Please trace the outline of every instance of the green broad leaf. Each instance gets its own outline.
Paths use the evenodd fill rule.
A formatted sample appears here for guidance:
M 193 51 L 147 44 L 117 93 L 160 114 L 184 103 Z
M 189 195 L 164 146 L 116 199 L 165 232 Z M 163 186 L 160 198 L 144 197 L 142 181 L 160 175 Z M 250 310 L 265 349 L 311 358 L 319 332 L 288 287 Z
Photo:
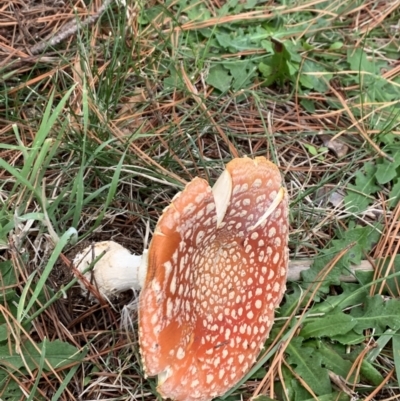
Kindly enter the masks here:
M 370 363 L 363 357 L 361 364 L 359 372 L 362 380 L 372 384 L 376 386 L 382 383 L 384 379 L 381 373 Z M 354 363 L 360 355 L 364 350 L 364 346 L 360 346 L 351 353 L 345 353 L 342 355 L 344 359 L 348 360 Z
M 302 337 L 295 337 L 289 344 L 286 351 L 289 356 L 287 361 L 293 366 L 295 366 L 294 370 L 301 378 L 307 382 L 307 383 L 317 395 L 321 395 L 331 393 L 332 389 L 327 369 L 322 367 L 322 358 L 314 348 L 304 346 Z
M 307 112 L 311 113 L 315 113 L 315 103 L 312 101 L 308 99 L 301 99 L 300 104 L 301 102 L 301 104 Z
M 288 78 L 295 80 L 295 76 L 296 76 L 299 70 L 299 65 L 296 63 L 291 61 L 287 61 L 286 64 L 288 72 Z
M 225 92 L 229 90 L 231 86 L 232 78 L 231 74 L 229 76 L 229 71 L 221 65 L 216 65 L 211 67 L 208 75 L 206 79 L 207 84 L 208 84 L 221 91 L 221 92 Z
M 183 81 L 181 74 L 177 70 L 175 66 L 170 64 L 169 69 L 169 76 L 165 77 L 163 81 L 164 89 L 172 89 L 170 88 L 182 89 L 184 88 Z
M 396 371 L 397 382 L 400 383 L 400 330 L 397 330 L 392 339 L 393 358 Z
M 395 296 L 393 297 L 399 298 L 400 296 L 400 277 L 391 277 L 393 278 L 389 278 L 385 281 L 386 285 L 390 291 L 390 295 Z M 390 269 L 390 273 L 396 273 L 400 271 L 400 255 L 396 255 L 394 259 L 394 261 L 391 271 Z M 388 258 L 385 262 L 383 266 L 382 271 L 384 272 L 387 270 L 390 259 Z
M 196 3 L 195 6 L 188 8 L 187 13 L 189 20 L 196 21 L 205 21 L 211 18 L 211 13 L 209 9 L 202 3 Z
M 0 324 L 0 343 L 7 340 L 9 337 L 9 329 L 8 324 L 4 323 L 2 324 Z
M 72 363 L 80 362 L 82 360 L 81 353 L 76 347 L 68 343 L 58 340 L 52 341 L 44 340 L 42 343 L 36 344 L 39 348 L 39 349 L 44 346 L 46 347 L 46 359 L 47 365 L 44 366 L 44 370 L 48 370 L 50 366 L 57 369 Z M 30 343 L 28 343 L 26 349 L 33 361 L 34 357 L 36 362 L 40 356 L 35 347 Z
M 267 373 L 267 371 L 264 367 L 260 367 L 251 377 L 253 379 L 260 379 L 264 378 Z
M 307 89 L 314 89 L 314 84 L 313 79 L 311 76 L 303 74 L 301 74 L 299 80 L 299 81 L 302 86 L 303 87 Z
M 379 189 L 379 187 L 375 185 L 375 181 L 376 167 L 371 163 L 368 162 L 364 164 L 363 170 L 357 171 L 355 175 L 356 179 L 355 180 L 355 187 L 359 192 L 367 194 L 371 194 L 377 192 Z
M 383 159 L 379 162 L 377 164 L 376 174 L 375 174 L 378 184 L 385 184 L 391 181 L 395 178 L 398 178 L 399 174 L 397 170 L 400 165 L 400 151 L 393 154 L 390 152 L 387 153 L 393 158 L 393 162 L 386 159 Z
M 359 334 L 357 333 L 353 330 L 351 330 L 351 331 L 343 335 L 339 335 L 333 336 L 330 337 L 332 341 L 336 341 L 341 344 L 346 345 L 355 345 L 363 343 L 365 341 L 365 337 L 363 334 Z
M 302 401 L 309 398 L 310 397 L 310 393 L 303 387 L 299 380 L 295 379 L 293 379 L 287 383 L 290 383 L 289 388 L 293 394 L 292 398 L 289 399 L 291 400 L 298 401 Z M 280 398 L 283 399 L 287 399 L 284 397 Z
M 366 101 L 372 100 L 370 101 L 384 102 L 388 101 L 397 100 L 399 92 L 397 87 L 394 87 L 392 83 L 388 83 L 388 81 L 382 77 L 378 75 L 373 76 L 374 79 L 368 85 L 368 87 L 363 88 L 363 96 Z M 376 71 L 385 69 L 390 68 L 388 65 L 375 65 Z
M 377 369 L 370 363 L 364 360 L 362 361 L 360 372 L 362 378 L 376 386 L 380 385 L 383 382 L 384 378 L 378 369 Z
M 301 336 L 306 339 L 311 338 L 317 338 L 335 335 L 342 335 L 347 333 L 355 327 L 357 323 L 355 319 L 351 316 L 340 312 L 338 313 L 332 313 L 308 323 L 306 322 L 303 327 L 300 333 Z
M 335 391 L 330 394 L 326 394 L 318 397 L 318 401 L 350 401 L 350 396 L 342 392 L 338 393 L 340 392 Z M 306 400 L 302 399 L 302 401 L 315 401 L 315 398 L 307 398 Z
M 360 78 L 362 83 L 367 85 L 369 84 L 373 84 L 374 78 L 375 80 L 376 68 L 375 63 L 368 60 L 366 54 L 362 48 L 358 48 L 355 50 L 352 48 L 348 50 L 347 57 L 347 62 L 349 63 L 351 70 L 359 72 L 367 72 Z
M 286 366 L 282 365 L 281 369 L 282 375 L 282 380 L 275 383 L 275 397 L 279 400 L 283 400 L 287 399 L 289 400 L 293 400 L 295 396 L 294 385 L 298 385 L 298 381 L 294 377 L 292 373 Z
M 301 273 L 302 278 L 302 282 L 300 284 L 303 288 L 307 288 L 312 285 L 318 283 L 319 287 L 319 293 L 328 293 L 330 285 L 336 285 L 340 284 L 340 277 L 342 268 L 345 266 L 340 259 L 334 269 L 333 267 L 322 283 L 320 283 L 319 275 L 322 269 L 329 265 L 329 264 L 338 252 L 334 247 L 329 249 L 325 249 L 319 253 L 321 254 L 314 258 L 313 264 L 310 268 L 306 270 Z M 315 300 L 318 301 L 319 299 L 318 294 Z
M 372 271 L 356 271 L 355 274 L 355 276 L 358 282 L 363 285 L 366 286 L 371 283 L 374 279 L 374 272 Z M 365 295 L 367 296 L 370 295 L 369 293 Z
M 349 306 L 355 305 L 363 302 L 368 295 L 367 289 L 360 291 L 361 287 L 361 284 L 347 283 L 343 282 L 341 285 L 343 291 L 341 294 L 333 296 L 328 296 L 325 301 L 315 305 L 312 309 L 312 313 L 326 313 L 330 312 L 334 309 L 343 309 Z
M 255 31 L 251 32 L 245 31 L 241 28 L 240 28 L 232 32 L 228 32 L 220 30 L 215 33 L 215 37 L 220 46 L 232 53 L 235 53 L 239 51 L 257 50 L 261 50 L 261 46 L 260 39 L 263 37 L 267 37 L 268 34 L 266 33 L 260 35 Z
M 269 40 L 262 40 L 260 43 L 263 49 L 267 52 L 272 54 L 274 51 L 272 42 Z
M 371 73 L 375 73 L 375 67 L 373 63 L 369 61 L 368 62 L 367 56 L 363 49 L 361 48 L 353 49 L 353 48 L 348 50 L 347 59 L 351 69 L 355 71 L 367 71 Z
M 332 347 L 328 346 L 325 342 L 319 342 L 318 351 L 322 359 L 322 363 L 327 369 L 344 378 L 346 378 L 352 367 L 352 363 L 350 361 L 343 359 L 341 355 L 335 351 Z M 353 382 L 354 378 L 349 381 Z
M 366 163 L 363 169 L 356 172 L 355 177 L 355 184 L 348 185 L 349 190 L 347 194 L 344 199 L 345 204 L 351 211 L 355 213 L 365 211 L 372 202 L 371 198 L 366 195 L 369 195 L 375 193 L 380 189 L 376 184 L 376 180 L 375 176 L 376 172 L 376 167 L 370 163 Z
M 0 365 L 4 367 L 14 369 L 12 370 L 17 370 L 23 367 L 24 363 L 20 355 L 16 354 L 14 350 L 11 353 L 8 345 L 1 345 L 0 348 Z
M 0 388 L 1 400 L 8 401 L 19 401 L 22 399 L 26 399 L 19 384 L 10 376 L 7 372 L 0 370 Z
M 0 262 L 0 275 L 1 279 L 0 284 L 2 288 L 0 292 L 0 302 L 4 302 L 6 300 L 10 300 L 15 297 L 15 292 L 12 286 L 16 284 L 17 280 L 12 262 L 9 260 L 5 260 L 7 261 Z
M 259 0 L 247 0 L 245 4 L 245 9 L 252 9 L 250 10 L 254 9 L 254 7 L 258 4 Z
M 299 286 L 294 284 L 295 285 L 291 286 L 292 289 L 292 293 L 286 292 L 284 296 L 285 300 L 284 304 L 278 309 L 278 313 L 277 317 L 282 316 L 290 316 L 293 312 L 294 311 L 298 309 L 300 305 L 299 300 L 301 299 L 302 293 L 302 292 Z
M 295 50 L 291 47 L 290 42 L 281 42 L 275 39 L 271 39 L 273 54 L 266 57 L 258 65 L 259 70 L 265 79 L 266 86 L 276 83 L 280 85 L 284 84 L 286 81 L 290 80 L 297 74 L 299 67 L 298 63 L 302 60 L 297 61 L 298 57 L 299 57 Z
M 390 200 L 391 199 L 389 204 L 391 208 L 394 208 L 400 201 L 400 178 L 398 178 L 398 179 L 394 181 L 394 185 L 393 185 L 389 195 Z
M 378 241 L 380 236 L 379 230 L 373 227 L 368 226 L 362 227 L 349 224 L 349 226 L 345 231 L 335 234 L 339 239 L 332 241 L 330 245 L 320 252 L 318 256 L 314 258 L 314 262 L 311 268 L 302 272 L 303 281 L 300 285 L 307 287 L 318 281 L 317 277 L 322 269 L 326 267 L 338 253 L 350 245 L 354 245 L 348 251 L 336 264 L 331 270 L 319 288 L 320 292 L 325 293 L 329 291 L 329 285 L 340 285 L 340 275 L 349 271 L 351 264 L 359 264 L 365 252 L 371 249 L 372 245 Z
M 7 305 L 8 312 L 11 313 L 12 316 L 16 317 L 18 312 L 17 304 L 15 303 L 11 303 Z M 4 313 L 0 313 L 0 324 L 8 324 L 8 319 L 7 321 L 3 314 Z M 18 299 L 17 297 L 16 299 Z
M 314 156 L 318 155 L 318 151 L 316 147 L 310 144 L 306 144 L 306 142 L 304 145 L 307 149 L 311 156 Z
M 293 43 L 295 42 L 289 41 L 285 41 L 283 44 L 284 51 L 283 52 L 284 57 L 285 56 L 286 60 L 296 63 L 300 64 L 302 61 L 302 57 L 298 51 L 302 51 L 302 47 L 299 42 Z M 278 50 L 276 47 L 276 51 Z
M 48 371 L 52 369 L 57 369 L 69 364 L 73 364 L 82 361 L 82 353 L 75 347 L 68 343 L 63 342 L 59 340 L 51 341 L 45 340 L 41 343 L 37 343 L 35 347 L 31 342 L 26 342 L 21 345 L 21 349 L 23 353 L 23 358 L 10 347 L 8 345 L 0 346 L 0 365 L 16 370 L 20 369 L 27 365 L 32 371 L 38 367 L 40 359 L 40 352 L 35 348 L 37 347 L 40 351 L 44 346 L 46 350 L 46 360 L 43 369 Z
M 310 60 L 305 60 L 302 66 L 300 73 L 300 83 L 305 87 L 309 89 L 313 89 L 320 93 L 325 93 L 328 89 L 327 83 L 329 82 L 332 77 L 332 74 L 328 73 L 322 66 Z
M 138 20 L 139 24 L 145 25 L 163 15 L 163 7 L 159 5 L 146 9 L 142 9 L 139 13 Z
M 347 195 L 345 196 L 344 201 L 345 204 L 347 209 L 356 214 L 361 213 L 368 209 L 372 202 L 371 198 L 363 194 L 349 190 Z M 349 188 L 352 189 L 354 185 L 349 185 Z
M 357 265 L 360 264 L 365 252 L 371 249 L 374 244 L 379 240 L 380 236 L 379 227 L 373 227 L 367 226 L 363 227 L 350 224 L 347 230 L 337 235 L 341 238 L 338 240 L 334 240 L 333 243 L 336 249 L 340 250 L 352 244 L 354 245 L 347 253 L 343 259 L 347 262 Z M 346 269 L 350 266 L 347 264 Z M 345 272 L 348 273 L 348 270 Z
M 243 8 L 243 4 L 239 4 L 239 0 L 228 0 L 218 11 L 218 16 L 224 16 L 230 13 L 240 13 Z
M 329 48 L 329 50 L 337 50 L 342 48 L 343 46 L 343 42 L 338 41 L 333 43 L 332 43 Z
M 302 44 L 302 48 L 308 52 L 309 52 L 316 49 L 317 48 L 313 45 L 305 41 L 302 41 L 301 46 Z
M 5 342 L 10 340 L 10 324 L 9 322 L 5 323 L 1 323 L 2 320 L 4 320 L 4 319 L 0 319 L 0 343 Z M 32 324 L 30 323 L 23 323 L 25 324 L 21 324 L 25 331 L 29 332 L 31 330 Z M 11 304 L 12 307 L 8 306 L 9 312 L 11 312 L 15 317 L 17 314 L 17 308 L 12 305 Z M 19 329 L 19 326 L 17 327 L 14 326 L 12 330 L 15 331 Z M 0 360 L 1 358 L 1 353 L 0 355 Z
M 266 63 L 262 62 L 260 62 L 258 68 L 261 73 L 265 78 L 269 78 L 272 74 L 273 73 L 273 69 L 272 66 Z
M 383 86 L 377 90 L 377 98 L 379 99 L 383 99 L 383 101 L 391 101 L 399 99 L 400 93 L 399 87 L 396 84 L 396 86 L 391 83 L 387 83 L 387 80 Z M 382 78 L 377 78 L 380 79 L 384 79 Z M 392 134 L 391 132 L 391 135 L 396 136 Z
M 354 328 L 355 331 L 360 334 L 366 329 L 374 328 L 376 334 L 382 334 L 387 327 L 397 331 L 400 327 L 400 299 L 395 299 L 383 300 L 382 295 L 374 295 L 376 296 L 366 298 L 363 306 L 352 309 L 351 315 L 356 319 L 357 323 Z
M 248 60 L 244 61 L 240 61 L 225 63 L 222 65 L 229 71 L 232 78 L 232 82 L 231 86 L 233 91 L 236 92 L 241 89 L 243 89 L 251 85 L 251 83 L 254 78 L 256 74 L 257 66 L 252 62 Z

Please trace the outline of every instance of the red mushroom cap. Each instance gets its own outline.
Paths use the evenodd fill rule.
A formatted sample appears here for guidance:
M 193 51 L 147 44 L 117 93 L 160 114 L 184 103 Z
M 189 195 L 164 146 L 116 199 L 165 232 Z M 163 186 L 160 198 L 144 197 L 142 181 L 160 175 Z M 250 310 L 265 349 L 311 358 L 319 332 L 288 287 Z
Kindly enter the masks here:
M 223 394 L 243 377 L 252 366 L 266 339 L 273 324 L 275 308 L 279 305 L 285 289 L 288 261 L 288 208 L 286 192 L 282 187 L 279 171 L 276 166 L 261 156 L 254 160 L 247 158 L 234 159 L 227 164 L 224 179 L 228 184 L 225 189 L 231 192 L 226 205 L 221 207 L 213 198 L 225 190 L 221 186 L 214 192 L 205 180 L 196 178 L 187 185 L 185 189 L 174 198 L 159 220 L 149 249 L 148 270 L 146 280 L 140 297 L 139 316 L 139 329 L 141 352 L 146 373 L 151 376 L 158 375 L 158 390 L 163 397 L 181 401 L 206 401 Z M 217 213 L 216 204 L 222 212 Z

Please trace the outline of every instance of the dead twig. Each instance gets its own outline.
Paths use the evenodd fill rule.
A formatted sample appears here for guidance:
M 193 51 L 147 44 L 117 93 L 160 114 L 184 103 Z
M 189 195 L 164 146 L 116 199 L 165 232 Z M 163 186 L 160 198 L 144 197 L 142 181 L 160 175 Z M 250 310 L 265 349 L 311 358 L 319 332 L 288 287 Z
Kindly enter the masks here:
M 79 28 L 83 28 L 92 24 L 97 20 L 113 1 L 114 0 L 105 0 L 102 6 L 98 10 L 95 14 L 89 17 L 83 21 L 75 19 L 64 25 L 61 29 L 56 35 L 51 38 L 45 39 L 30 48 L 30 52 L 32 55 L 36 55 L 40 53 L 48 47 L 52 47 L 60 43 L 67 38 L 73 35 L 77 32 Z

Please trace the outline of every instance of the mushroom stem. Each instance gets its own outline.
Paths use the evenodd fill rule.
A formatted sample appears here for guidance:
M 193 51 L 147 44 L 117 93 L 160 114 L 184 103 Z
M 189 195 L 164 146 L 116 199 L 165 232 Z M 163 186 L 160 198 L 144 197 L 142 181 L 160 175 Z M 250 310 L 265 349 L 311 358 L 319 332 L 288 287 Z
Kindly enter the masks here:
M 89 267 L 91 263 L 103 253 L 104 254 L 92 270 L 84 274 L 85 278 L 91 283 L 97 287 L 101 294 L 107 298 L 130 289 L 136 290 L 140 290 L 143 286 L 147 271 L 147 250 L 144 251 L 143 255 L 136 255 L 132 254 L 126 249 L 112 241 L 104 241 L 93 245 L 85 249 L 74 258 L 74 264 L 82 274 Z M 310 268 L 313 262 L 312 259 L 289 260 L 288 277 L 288 281 L 297 281 L 301 280 L 301 272 Z M 358 265 L 352 266 L 348 274 L 340 276 L 340 280 L 344 282 L 356 282 L 355 272 L 360 271 L 373 271 L 373 267 L 368 260 L 364 260 Z M 88 291 L 84 283 L 80 282 L 83 291 Z
M 91 283 L 96 286 L 102 295 L 107 298 L 125 291 L 131 289 L 139 291 L 143 286 L 147 271 L 147 250 L 143 251 L 143 255 L 133 255 L 128 250 L 112 241 L 103 241 L 86 248 L 74 258 L 74 264 L 82 274 L 89 267 L 91 263 L 103 253 L 105 253 L 92 270 L 84 274 L 85 278 Z M 312 259 L 302 259 L 298 260 L 289 260 L 288 281 L 297 281 L 301 280 L 301 272 L 309 269 L 313 263 Z M 368 260 L 362 260 L 359 265 L 352 266 L 348 274 L 340 276 L 340 280 L 349 283 L 357 281 L 355 274 L 358 271 L 374 271 L 373 267 Z M 81 282 L 82 291 L 87 291 L 86 286 Z
M 132 254 L 124 247 L 113 241 L 103 241 L 92 245 L 86 248 L 75 257 L 73 261 L 74 265 L 85 278 L 86 284 L 81 279 L 80 284 L 83 292 L 87 293 L 89 285 L 95 286 L 101 295 L 107 299 L 127 290 L 140 290 L 143 286 L 147 270 L 147 251 L 142 255 L 136 255 Z M 90 268 L 95 260 L 97 261 L 91 270 Z

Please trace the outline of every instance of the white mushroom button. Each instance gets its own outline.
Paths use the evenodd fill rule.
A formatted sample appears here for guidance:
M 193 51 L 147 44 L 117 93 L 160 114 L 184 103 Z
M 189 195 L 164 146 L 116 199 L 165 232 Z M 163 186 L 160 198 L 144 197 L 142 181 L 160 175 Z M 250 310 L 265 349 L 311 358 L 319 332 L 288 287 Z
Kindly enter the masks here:
M 85 278 L 96 287 L 101 295 L 108 299 L 122 292 L 130 289 L 139 291 L 143 284 L 146 268 L 145 264 L 146 260 L 146 255 L 140 256 L 132 254 L 124 247 L 113 241 L 104 241 L 92 245 L 86 248 L 75 257 L 73 261 L 74 266 L 82 273 L 84 273 Z M 83 282 L 79 281 L 83 291 L 87 293 L 87 288 Z M 87 271 L 93 262 L 101 256 L 91 270 Z

